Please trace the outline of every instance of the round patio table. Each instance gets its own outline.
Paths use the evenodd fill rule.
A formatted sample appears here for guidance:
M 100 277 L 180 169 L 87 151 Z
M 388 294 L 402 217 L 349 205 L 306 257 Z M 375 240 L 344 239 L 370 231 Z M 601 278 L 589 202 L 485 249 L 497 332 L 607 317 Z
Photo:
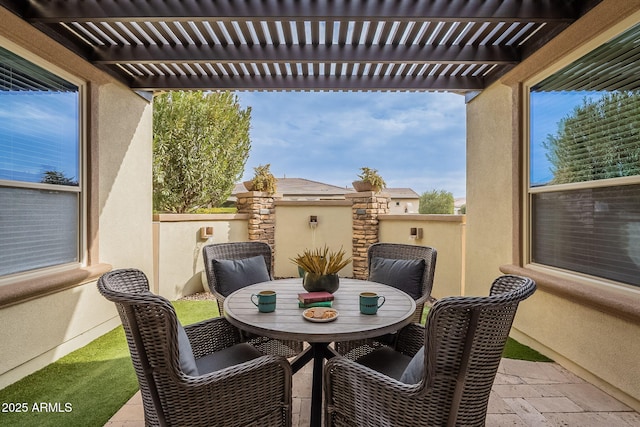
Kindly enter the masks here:
M 310 346 L 291 363 L 294 373 L 311 360 L 314 360 L 311 409 L 311 426 L 320 426 L 322 406 L 322 374 L 324 359 L 329 359 L 335 355 L 328 346 L 332 342 L 371 338 L 395 331 L 410 323 L 416 307 L 415 301 L 407 294 L 393 287 L 374 282 L 345 278 L 340 278 L 340 287 L 334 294 L 333 308 L 337 310 L 339 314 L 336 320 L 324 323 L 315 323 L 304 319 L 302 315 L 303 309 L 298 307 L 298 294 L 307 292 L 302 286 L 302 278 L 263 282 L 245 287 L 229 295 L 224 302 L 224 315 L 230 323 L 245 331 L 273 338 L 308 342 Z M 360 292 L 375 292 L 385 297 L 385 302 L 375 315 L 364 315 L 359 312 L 359 296 Z M 251 301 L 251 295 L 263 290 L 272 290 L 277 292 L 276 311 L 269 313 L 261 313 Z

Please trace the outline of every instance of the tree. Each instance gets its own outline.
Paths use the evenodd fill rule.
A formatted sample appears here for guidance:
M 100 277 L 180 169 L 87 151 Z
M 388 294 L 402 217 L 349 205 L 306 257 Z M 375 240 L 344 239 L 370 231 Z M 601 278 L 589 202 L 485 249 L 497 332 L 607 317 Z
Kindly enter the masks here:
M 78 182 L 72 178 L 67 177 L 63 172 L 54 170 L 48 170 L 43 172 L 42 176 L 41 183 L 52 184 L 73 186 L 77 186 Z
M 558 132 L 554 135 L 548 135 L 543 145 L 547 152 L 547 158 L 551 163 L 554 176 L 551 183 L 556 184 L 577 182 L 636 175 L 640 175 L 640 147 L 637 143 L 640 139 L 640 92 L 610 92 L 595 100 L 584 99 L 583 104 L 575 108 L 573 112 L 558 122 Z
M 237 96 L 229 92 L 204 92 L 200 91 L 184 92 L 180 91 L 165 93 L 154 97 L 153 128 L 153 201 L 155 210 L 179 213 L 190 212 L 202 207 L 221 206 L 231 194 L 234 184 L 240 179 L 249 154 L 250 146 L 249 130 L 251 109 L 241 110 Z
M 454 214 L 454 198 L 452 193 L 444 190 L 434 190 L 436 189 L 424 193 L 420 196 L 419 205 L 419 214 Z

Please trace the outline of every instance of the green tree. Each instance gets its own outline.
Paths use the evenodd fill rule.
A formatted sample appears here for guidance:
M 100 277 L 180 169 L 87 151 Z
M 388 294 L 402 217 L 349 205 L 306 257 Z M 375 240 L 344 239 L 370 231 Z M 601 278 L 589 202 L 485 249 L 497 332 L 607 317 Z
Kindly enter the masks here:
M 454 214 L 454 198 L 452 193 L 444 190 L 435 190 L 424 192 L 420 197 L 419 204 L 419 214 Z
M 548 135 L 543 145 L 547 150 L 547 159 L 551 162 L 553 175 L 552 184 L 580 182 L 640 174 L 640 112 L 640 92 L 610 92 L 595 100 L 584 99 L 583 104 L 575 108 L 573 112 L 558 122 L 558 132 L 554 135 Z
M 77 186 L 78 182 L 72 178 L 67 177 L 63 172 L 52 170 L 48 170 L 43 173 L 41 183 L 52 184 L 73 186 Z
M 249 133 L 251 109 L 241 110 L 236 94 L 227 92 L 178 91 L 165 93 L 154 97 L 153 128 L 153 197 L 154 209 L 158 211 L 181 213 L 194 211 L 200 207 L 221 206 L 231 193 L 235 183 L 240 179 L 250 151 L 250 138 Z

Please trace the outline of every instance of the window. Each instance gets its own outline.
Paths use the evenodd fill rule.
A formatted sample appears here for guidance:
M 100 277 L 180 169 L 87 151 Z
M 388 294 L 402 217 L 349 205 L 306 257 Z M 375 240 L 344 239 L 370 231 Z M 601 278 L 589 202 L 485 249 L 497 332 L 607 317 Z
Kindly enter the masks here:
M 0 48 L 0 278 L 28 271 L 62 265 L 76 265 L 82 260 L 82 201 L 80 87 L 5 49 Z
M 640 64 L 637 59 L 640 55 L 640 25 L 634 27 L 530 88 L 529 95 L 530 116 L 528 208 L 530 220 L 529 243 L 529 258 L 531 262 L 620 282 L 640 287 Z

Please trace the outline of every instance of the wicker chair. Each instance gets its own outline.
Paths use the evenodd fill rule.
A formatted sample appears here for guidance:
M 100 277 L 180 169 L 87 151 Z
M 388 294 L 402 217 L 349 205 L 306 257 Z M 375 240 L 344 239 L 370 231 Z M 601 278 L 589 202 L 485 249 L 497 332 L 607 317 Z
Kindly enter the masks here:
M 241 334 L 223 318 L 215 318 L 181 328 L 172 305 L 165 299 L 150 292 L 146 276 L 138 270 L 124 269 L 107 273 L 98 280 L 98 289 L 104 297 L 115 303 L 121 318 L 142 396 L 146 425 L 215 426 L 292 426 L 292 372 L 288 361 L 282 357 L 262 355 L 252 347 L 240 342 Z M 195 372 L 186 373 L 184 361 L 187 355 L 184 345 L 185 340 L 189 343 L 197 366 Z
M 204 268 L 206 273 L 209 291 L 216 297 L 220 313 L 223 314 L 223 305 L 225 297 L 220 291 L 220 283 L 215 271 L 213 261 L 221 259 L 226 260 L 235 260 L 244 259 L 257 256 L 263 256 L 267 267 L 269 277 L 272 277 L 272 249 L 267 243 L 254 241 L 252 242 L 237 242 L 205 245 L 203 248 Z M 287 357 L 294 357 L 302 351 L 303 347 L 303 343 L 298 341 L 280 340 L 252 335 L 247 337 L 247 341 L 252 345 L 265 354 L 277 355 Z
M 430 307 L 435 300 L 431 295 L 433 284 L 437 255 L 437 250 L 433 247 L 388 243 L 375 243 L 370 246 L 368 250 L 368 262 L 369 280 L 372 280 L 372 264 L 375 258 L 380 258 L 400 260 L 424 260 L 424 267 L 420 283 L 420 295 L 416 300 L 416 309 L 412 321 L 416 323 L 420 323 L 425 304 Z M 337 352 L 342 355 L 346 355 L 350 353 L 359 354 L 365 354 L 371 349 L 377 348 L 385 344 L 389 344 L 396 338 L 396 334 L 391 334 L 386 336 L 375 339 L 356 340 L 345 342 L 338 342 L 334 343 L 334 347 Z
M 425 426 L 484 426 L 490 392 L 507 338 L 519 303 L 534 293 L 536 284 L 530 279 L 516 276 L 501 276 L 493 282 L 489 297 L 447 297 L 435 302 L 428 314 L 426 327 L 413 323 L 400 331 L 395 350 L 388 347 L 379 349 L 354 361 L 345 357 L 337 356 L 328 361 L 324 369 L 325 392 L 325 420 L 327 426 L 381 426 L 385 425 L 410 426 L 416 425 Z M 402 377 L 408 365 L 418 366 L 418 372 L 413 368 L 414 382 Z M 419 357 L 412 359 L 420 351 Z

